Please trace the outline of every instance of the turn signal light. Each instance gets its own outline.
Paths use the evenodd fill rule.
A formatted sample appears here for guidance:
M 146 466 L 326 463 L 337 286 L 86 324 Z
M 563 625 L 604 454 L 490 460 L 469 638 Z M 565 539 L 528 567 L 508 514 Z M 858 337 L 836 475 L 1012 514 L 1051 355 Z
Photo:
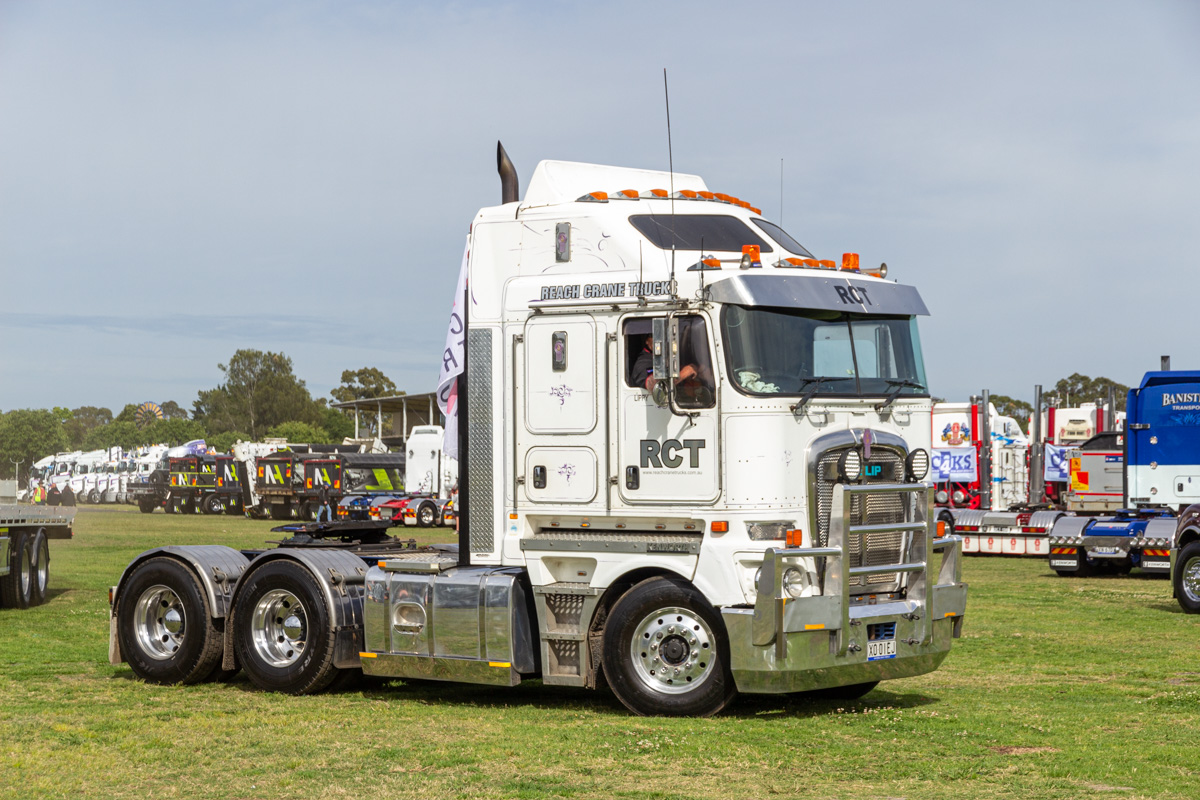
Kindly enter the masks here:
M 937 521 L 937 529 L 936 536 L 939 538 L 946 536 L 946 525 L 945 521 Z
M 710 530 L 714 533 L 726 533 L 728 530 L 728 521 L 715 521 L 711 523 Z
M 787 531 L 786 538 L 786 545 L 789 547 L 802 547 L 802 529 L 793 529 Z

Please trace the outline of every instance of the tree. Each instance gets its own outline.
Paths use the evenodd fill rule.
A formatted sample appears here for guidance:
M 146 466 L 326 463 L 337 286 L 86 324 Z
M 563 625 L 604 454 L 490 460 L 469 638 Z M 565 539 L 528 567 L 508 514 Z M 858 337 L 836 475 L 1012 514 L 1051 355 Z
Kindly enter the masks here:
M 1033 404 L 1004 395 L 993 394 L 989 398 L 1000 416 L 1008 416 L 1014 418 L 1024 430 L 1024 421 L 1028 420 L 1033 411 Z
M 272 427 L 286 421 L 300 421 L 318 425 L 321 411 L 302 381 L 293 374 L 292 359 L 283 354 L 244 349 L 235 352 L 229 363 L 217 365 L 225 375 L 225 382 L 214 389 L 200 392 L 194 406 L 194 418 L 203 422 L 206 428 L 213 433 L 232 431 L 248 431 L 253 440 Z
M 356 400 L 395 396 L 405 393 L 397 390 L 395 383 L 377 368 L 365 367 L 355 371 L 345 370 L 341 376 L 341 385 L 331 391 L 331 397 L 340 402 L 348 402 Z M 365 409 L 360 412 L 360 419 L 365 420 L 368 430 L 380 434 L 380 427 L 375 412 Z
M 335 443 L 354 436 L 354 424 L 352 419 L 340 410 L 329 408 L 323 408 L 321 412 L 321 425 L 328 433 L 331 440 Z
M 84 406 L 71 411 L 71 418 L 66 421 L 64 427 L 71 449 L 81 449 L 91 432 L 112 422 L 113 418 L 112 412 L 108 408 Z
M 323 428 L 303 422 L 295 421 L 288 421 L 275 426 L 266 434 L 270 437 L 286 439 L 290 443 L 325 444 L 331 444 L 330 436 Z
M 161 404 L 164 419 L 188 419 L 188 414 L 187 410 L 182 408 L 174 401 L 166 401 Z
M 118 445 L 125 450 L 130 450 L 142 443 L 142 433 L 133 421 L 115 420 L 109 424 L 90 430 L 84 441 L 82 449 L 89 450 L 106 449 L 113 446 Z
M 67 450 L 69 443 L 63 424 L 62 409 L 49 410 L 41 409 L 24 409 L 10 411 L 0 416 L 0 474 L 10 478 L 15 476 L 14 461 L 23 462 L 20 467 L 23 474 L 27 474 L 31 465 L 42 457 Z
M 1076 407 L 1088 402 L 1100 404 L 1107 403 L 1110 387 L 1115 395 L 1116 411 L 1123 411 L 1129 387 L 1104 377 L 1093 378 L 1078 373 L 1074 373 L 1068 377 L 1059 380 L 1053 390 L 1046 393 L 1045 398 L 1048 403 L 1058 407 Z

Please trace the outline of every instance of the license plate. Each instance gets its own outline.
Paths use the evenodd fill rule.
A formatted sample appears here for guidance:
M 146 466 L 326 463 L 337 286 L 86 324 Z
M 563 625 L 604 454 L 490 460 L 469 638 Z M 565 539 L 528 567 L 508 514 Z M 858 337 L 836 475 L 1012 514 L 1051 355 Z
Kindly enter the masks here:
M 1120 548 L 1116 547 L 1094 547 L 1090 549 L 1093 555 L 1117 555 L 1121 554 Z
M 867 655 L 868 661 L 887 659 L 894 658 L 897 653 L 896 642 L 893 638 L 892 640 L 876 641 L 867 642 Z

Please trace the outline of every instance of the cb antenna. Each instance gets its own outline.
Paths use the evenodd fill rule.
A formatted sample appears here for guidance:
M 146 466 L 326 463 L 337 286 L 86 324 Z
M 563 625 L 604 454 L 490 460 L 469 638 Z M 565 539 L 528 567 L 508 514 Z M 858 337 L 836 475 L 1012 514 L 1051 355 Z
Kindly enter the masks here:
M 664 93 L 668 141 L 670 197 L 671 229 L 672 242 L 670 272 L 671 292 L 674 296 L 675 276 L 675 262 L 676 246 L 674 204 L 673 171 L 673 157 L 671 139 L 669 108 L 669 93 L 666 67 L 664 67 Z
M 779 222 L 780 229 L 784 227 L 783 223 L 784 195 L 784 159 L 780 158 L 780 199 Z

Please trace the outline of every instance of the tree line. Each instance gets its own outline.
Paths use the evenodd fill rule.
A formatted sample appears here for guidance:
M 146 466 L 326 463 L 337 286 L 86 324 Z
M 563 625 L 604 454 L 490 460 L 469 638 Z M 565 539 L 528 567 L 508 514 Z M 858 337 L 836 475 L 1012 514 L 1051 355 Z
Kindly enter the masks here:
M 115 446 L 129 450 L 148 444 L 177 445 L 200 438 L 219 451 L 227 450 L 239 440 L 252 441 L 278 436 L 298 443 L 338 443 L 354 434 L 353 414 L 330 407 L 327 398 L 313 398 L 303 381 L 295 375 L 291 358 L 283 354 L 241 348 L 224 364 L 218 364 L 224 378 L 217 387 L 199 392 L 190 413 L 174 401 L 161 402 L 162 417 L 140 425 L 137 418 L 138 404 L 129 403 L 116 415 L 108 408 L 88 406 L 77 408 L 21 409 L 0 413 L 0 477 L 13 478 L 19 461 L 23 476 L 38 459 L 59 452 L 100 450 Z M 334 401 L 343 402 L 401 394 L 392 380 L 375 367 L 342 371 L 341 384 L 330 392 Z M 378 434 L 380 422 L 373 413 L 361 413 L 368 435 Z
M 1051 389 L 1043 389 L 1042 400 L 1044 405 L 1065 408 L 1078 407 L 1086 403 L 1104 404 L 1108 403 L 1110 388 L 1115 398 L 1116 412 L 1125 411 L 1126 397 L 1130 387 L 1105 377 L 1092 378 L 1078 373 L 1074 373 L 1068 377 L 1060 379 Z M 991 394 L 990 398 L 999 415 L 1013 417 L 1019 424 L 1027 434 L 1028 421 L 1034 410 L 1031 402 L 1000 394 Z

